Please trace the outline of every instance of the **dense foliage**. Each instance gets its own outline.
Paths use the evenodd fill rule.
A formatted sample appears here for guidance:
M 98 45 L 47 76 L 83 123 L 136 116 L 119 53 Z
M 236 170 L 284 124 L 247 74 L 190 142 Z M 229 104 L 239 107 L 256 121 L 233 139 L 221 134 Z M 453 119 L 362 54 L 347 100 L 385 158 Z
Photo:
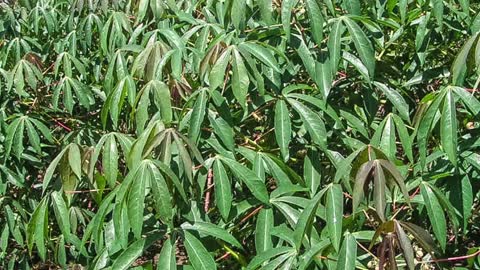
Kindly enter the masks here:
M 480 267 L 479 199 L 480 141 L 478 86 L 480 82 L 480 4 L 467 0 L 155 0 L 19 0 L 0 3 L 0 269 L 56 268 L 125 269 L 133 266 L 142 269 L 368 269 Z

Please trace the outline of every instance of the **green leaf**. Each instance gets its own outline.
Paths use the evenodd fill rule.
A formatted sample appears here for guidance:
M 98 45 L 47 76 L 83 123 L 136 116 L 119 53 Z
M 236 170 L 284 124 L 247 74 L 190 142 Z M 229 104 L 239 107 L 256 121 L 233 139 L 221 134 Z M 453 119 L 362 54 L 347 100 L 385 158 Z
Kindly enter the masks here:
M 433 13 L 437 21 L 437 23 L 440 29 L 442 29 L 443 24 L 444 10 L 444 5 L 442 0 L 432 0 L 431 3 L 433 6 Z
M 329 233 L 328 235 L 334 248 L 338 251 L 340 249 L 340 245 L 342 234 L 343 205 L 343 192 L 341 186 L 338 184 L 334 184 L 326 191 L 326 202 L 325 206 L 326 210 L 326 214 L 327 228 Z
M 127 207 L 128 219 L 134 235 L 136 239 L 140 239 L 143 227 L 143 213 L 145 208 L 144 205 L 144 201 L 146 193 L 145 188 L 145 183 L 150 183 L 150 175 L 146 164 L 144 160 L 140 166 L 138 170 L 136 170 L 135 179 L 130 186 L 127 196 Z
M 355 214 L 358 207 L 360 203 L 364 196 L 364 191 L 365 185 L 373 167 L 374 163 L 374 161 L 369 161 L 363 164 L 362 164 L 358 170 L 355 178 L 355 182 L 353 191 L 352 206 L 352 212 Z
M 232 197 L 231 184 L 226 171 L 221 161 L 220 160 L 216 160 L 213 165 L 213 173 L 215 184 L 215 202 L 223 219 L 227 220 L 229 215 L 232 203 Z
M 457 125 L 455 99 L 454 99 L 452 91 L 448 90 L 445 96 L 443 103 L 442 115 L 440 124 L 441 138 L 442 147 L 446 153 L 448 158 L 452 163 L 455 167 L 457 164 Z
M 421 194 L 425 203 L 429 219 L 433 229 L 435 235 L 441 246 L 442 250 L 445 250 L 446 242 L 446 221 L 443 209 L 440 204 L 437 198 L 431 188 L 427 184 L 421 183 L 420 188 Z
M 104 147 L 102 159 L 102 165 L 104 169 L 106 181 L 108 182 L 109 186 L 114 187 L 117 179 L 118 169 L 118 162 L 119 158 L 116 141 L 113 134 L 108 136 L 105 142 Z
M 311 33 L 316 42 L 319 46 L 322 42 L 323 36 L 323 27 L 324 19 L 319 6 L 316 0 L 307 0 L 305 3 L 311 27 Z
M 56 157 L 50 164 L 47 168 L 46 172 L 45 173 L 42 185 L 42 192 L 43 194 L 46 190 L 54 173 L 57 166 L 60 161 L 64 155 L 67 150 L 69 150 L 68 146 L 67 148 L 66 146 Z
M 81 157 L 80 150 L 77 144 L 70 144 L 69 146 L 68 155 L 68 159 L 69 165 L 70 167 L 77 177 L 79 180 L 81 177 Z
M 275 114 L 274 119 L 275 125 L 275 135 L 278 146 L 279 145 L 284 161 L 287 161 L 289 158 L 289 144 L 291 140 L 291 125 L 289 113 L 285 100 L 277 100 L 275 107 Z
M 231 16 L 232 22 L 235 28 L 240 30 L 244 29 L 245 25 L 245 20 L 246 2 L 242 0 L 233 0 L 232 7 Z
M 175 248 L 175 244 L 174 240 L 170 237 L 170 238 L 166 240 L 163 244 L 159 257 L 157 265 L 157 270 L 176 270 L 177 268 L 176 263 Z
M 327 239 L 325 239 L 320 242 L 314 245 L 307 251 L 303 254 L 298 267 L 299 270 L 303 270 L 307 268 L 311 263 L 314 258 L 317 254 L 321 253 L 321 251 L 330 245 L 330 241 Z
M 272 258 L 279 256 L 288 252 L 295 252 L 295 249 L 288 247 L 280 246 L 282 247 L 277 247 L 266 251 L 259 254 L 253 258 L 250 262 L 247 267 L 248 270 L 252 270 L 256 268 Z
M 306 128 L 313 141 L 319 145 L 322 149 L 326 149 L 327 139 L 327 134 L 324 122 L 318 114 L 298 101 L 288 98 L 287 100 L 297 112 L 301 117 Z
M 116 269 L 123 270 L 127 269 L 134 263 L 136 259 L 142 255 L 143 251 L 146 246 L 146 239 L 139 239 L 131 244 L 130 246 L 119 255 L 113 263 L 111 267 L 112 269 Z
M 400 94 L 400 93 L 390 88 L 386 85 L 382 83 L 378 82 L 374 82 L 374 85 L 384 93 L 389 100 L 395 107 L 398 110 L 399 114 L 404 120 L 409 121 L 409 107 L 405 100 L 404 99 Z
M 256 254 L 260 254 L 269 250 L 273 248 L 271 233 L 274 226 L 274 218 L 272 209 L 261 209 L 257 216 L 255 231 L 255 242 Z
M 404 231 L 399 222 L 395 220 L 394 222 L 395 224 L 395 229 L 400 246 L 403 252 L 403 255 L 407 264 L 407 265 L 410 270 L 414 270 L 415 268 L 414 255 L 413 248 L 411 244 L 410 240 L 407 235 Z
M 406 126 L 402 120 L 401 119 L 401 118 L 394 114 L 393 113 L 392 117 L 394 121 L 400 140 L 402 144 L 403 149 L 407 156 L 410 162 L 414 162 L 412 147 L 412 139 L 408 133 Z
M 298 0 L 283 0 L 281 6 L 281 19 L 283 27 L 287 40 L 291 39 L 290 38 L 291 26 L 290 28 L 292 12 Z
M 450 195 L 451 200 L 454 207 L 461 213 L 462 219 L 462 224 L 463 232 L 466 233 L 469 224 L 469 220 L 472 215 L 473 197 L 473 193 L 471 181 L 468 175 L 463 175 L 460 180 L 456 179 L 451 180 L 455 180 L 448 184 L 453 186 Z
M 368 39 L 366 35 L 355 21 L 345 16 L 343 20 L 347 27 L 355 46 L 360 58 L 367 68 L 370 77 L 374 78 L 375 66 L 375 52 L 371 42 Z
M 268 193 L 263 181 L 252 171 L 236 161 L 222 156 L 219 156 L 234 174 L 238 178 L 244 182 L 255 197 L 260 201 L 268 204 L 269 200 Z
M 426 164 L 427 146 L 428 138 L 433 124 L 434 118 L 437 112 L 442 100 L 445 95 L 445 91 L 443 91 L 438 94 L 430 105 L 429 105 L 427 110 L 421 119 L 419 126 L 418 125 L 417 137 L 419 152 L 420 157 L 419 158 L 421 167 L 423 170 Z
M 451 68 L 452 80 L 453 85 L 461 86 L 465 78 L 467 71 L 467 64 L 468 58 L 471 53 L 472 48 L 480 36 L 477 32 L 477 34 L 469 38 L 465 44 L 462 47 L 460 51 L 456 57 L 453 63 Z
M 235 97 L 242 107 L 246 108 L 246 100 L 248 93 L 248 87 L 250 82 L 246 67 L 245 67 L 244 63 L 240 54 L 237 50 L 233 50 L 233 62 L 232 69 L 233 73 L 232 80 L 232 87 L 233 93 Z M 240 0 L 234 0 L 238 1 L 245 2 Z
M 46 249 L 47 247 L 45 241 L 47 236 L 48 224 L 48 207 L 47 209 L 48 202 L 48 198 L 46 195 L 42 200 L 37 206 L 31 217 L 26 229 L 27 233 L 28 250 L 31 255 L 33 244 L 35 244 L 37 248 L 38 253 L 42 261 L 46 261 Z
M 201 90 L 198 96 L 192 111 L 192 116 L 190 120 L 190 122 L 189 137 L 192 142 L 196 142 L 197 141 L 200 134 L 201 126 L 203 122 L 206 111 L 207 95 L 206 90 Z
M 296 224 L 295 229 L 293 235 L 294 243 L 298 252 L 302 245 L 303 240 L 305 235 L 308 240 L 311 232 L 315 215 L 320 202 L 321 197 L 324 193 L 318 193 L 315 197 L 311 199 L 309 204 L 303 210 Z
M 374 177 L 374 193 L 373 195 L 376 211 L 379 217 L 382 221 L 385 221 L 386 199 L 386 181 L 384 173 L 379 161 L 377 160 L 378 161 L 374 161 L 375 170 Z
M 324 100 L 326 100 L 330 92 L 332 85 L 333 80 L 330 61 L 327 57 L 326 59 L 324 59 L 320 62 L 316 62 L 315 65 L 315 71 L 316 75 L 315 80 L 316 83 L 319 87 L 323 95 Z
M 228 232 L 224 229 L 218 226 L 211 223 L 197 221 L 192 225 L 186 223 L 182 225 L 182 229 L 185 230 L 194 230 L 211 236 L 215 238 L 216 239 L 220 239 L 238 248 L 242 248 L 242 246 L 239 241 Z
M 250 42 L 246 42 L 242 43 L 238 46 L 241 51 L 242 49 L 246 51 L 254 56 L 267 66 L 273 69 L 276 73 L 281 73 L 279 66 L 277 62 L 274 57 L 268 49 L 261 45 L 256 43 Z
M 309 150 L 306 155 L 304 161 L 304 174 L 303 176 L 305 180 L 306 184 L 310 191 L 310 197 L 313 197 L 316 193 L 321 184 L 321 170 L 320 157 L 318 152 Z
M 55 191 L 51 193 L 53 207 L 56 219 L 62 233 L 65 238 L 66 241 L 69 242 L 70 236 L 70 226 L 69 213 L 65 202 L 61 194 L 56 191 Z
M 345 27 L 340 19 L 336 19 L 338 20 L 335 20 L 332 26 L 330 34 L 328 40 L 328 49 L 330 53 L 330 57 L 332 76 L 336 76 L 341 55 L 341 38 L 345 30 Z
M 209 80 L 210 88 L 211 90 L 215 89 L 224 84 L 224 80 L 227 66 L 229 61 L 231 52 L 231 48 L 230 47 L 227 49 L 225 49 L 218 59 L 210 72 L 209 76 Z
M 339 252 L 339 256 L 336 269 L 339 270 L 355 269 L 357 254 L 357 246 L 355 238 L 352 234 L 348 233 L 346 233 L 342 246 Z
M 199 240 L 193 235 L 187 231 L 184 231 L 184 243 L 190 262 L 196 270 L 213 270 L 217 269 L 214 259 L 206 249 L 200 240 Z
M 169 189 L 164 177 L 160 172 L 157 167 L 150 163 L 149 171 L 151 175 L 150 177 L 152 191 L 155 204 L 155 208 L 161 220 L 169 226 L 173 215 L 172 196 Z

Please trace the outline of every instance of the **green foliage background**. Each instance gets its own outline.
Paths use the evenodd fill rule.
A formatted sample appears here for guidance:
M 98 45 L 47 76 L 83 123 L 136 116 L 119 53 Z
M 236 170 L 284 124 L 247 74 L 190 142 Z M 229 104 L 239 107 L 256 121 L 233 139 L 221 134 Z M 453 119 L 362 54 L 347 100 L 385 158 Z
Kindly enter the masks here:
M 467 0 L 188 0 L 19 0 L 0 3 L 0 269 L 84 268 L 89 269 L 279 269 L 369 269 L 479 267 L 479 150 L 480 4 Z

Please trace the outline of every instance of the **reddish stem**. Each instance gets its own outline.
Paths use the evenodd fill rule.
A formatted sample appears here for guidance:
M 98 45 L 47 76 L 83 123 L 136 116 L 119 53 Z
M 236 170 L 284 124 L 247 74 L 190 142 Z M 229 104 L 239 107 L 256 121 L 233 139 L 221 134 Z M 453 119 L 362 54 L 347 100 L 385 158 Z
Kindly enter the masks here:
M 205 197 L 205 204 L 204 208 L 205 212 L 208 212 L 210 203 L 211 192 L 212 182 L 213 174 L 212 169 L 210 169 L 208 170 L 207 181 L 207 191 Z
M 55 119 L 52 120 L 56 123 L 56 124 L 64 129 L 69 132 L 70 132 L 73 130 L 67 126 L 59 121 Z
M 428 262 L 449 262 L 454 261 L 465 260 L 476 256 L 480 254 L 480 250 L 478 250 L 474 253 L 469 255 L 460 256 L 458 257 L 454 257 L 439 259 L 435 259 L 427 261 Z
M 255 209 L 242 219 L 239 223 L 240 224 L 244 223 L 246 221 L 259 212 L 263 207 L 263 205 L 260 206 Z
M 216 261 L 220 261 L 225 259 L 228 258 L 231 254 L 228 252 L 226 252 L 226 253 L 217 259 L 216 260 Z

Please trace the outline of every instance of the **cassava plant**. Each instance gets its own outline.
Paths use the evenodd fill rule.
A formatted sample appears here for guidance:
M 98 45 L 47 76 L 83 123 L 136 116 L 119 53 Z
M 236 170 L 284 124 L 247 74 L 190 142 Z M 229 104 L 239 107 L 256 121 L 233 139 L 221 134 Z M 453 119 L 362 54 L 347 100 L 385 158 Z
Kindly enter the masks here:
M 0 2 L 0 269 L 188 269 L 203 270 L 226 269 L 462 269 L 480 268 L 480 124 L 480 3 L 467 0 L 94 0 L 4 0 Z

